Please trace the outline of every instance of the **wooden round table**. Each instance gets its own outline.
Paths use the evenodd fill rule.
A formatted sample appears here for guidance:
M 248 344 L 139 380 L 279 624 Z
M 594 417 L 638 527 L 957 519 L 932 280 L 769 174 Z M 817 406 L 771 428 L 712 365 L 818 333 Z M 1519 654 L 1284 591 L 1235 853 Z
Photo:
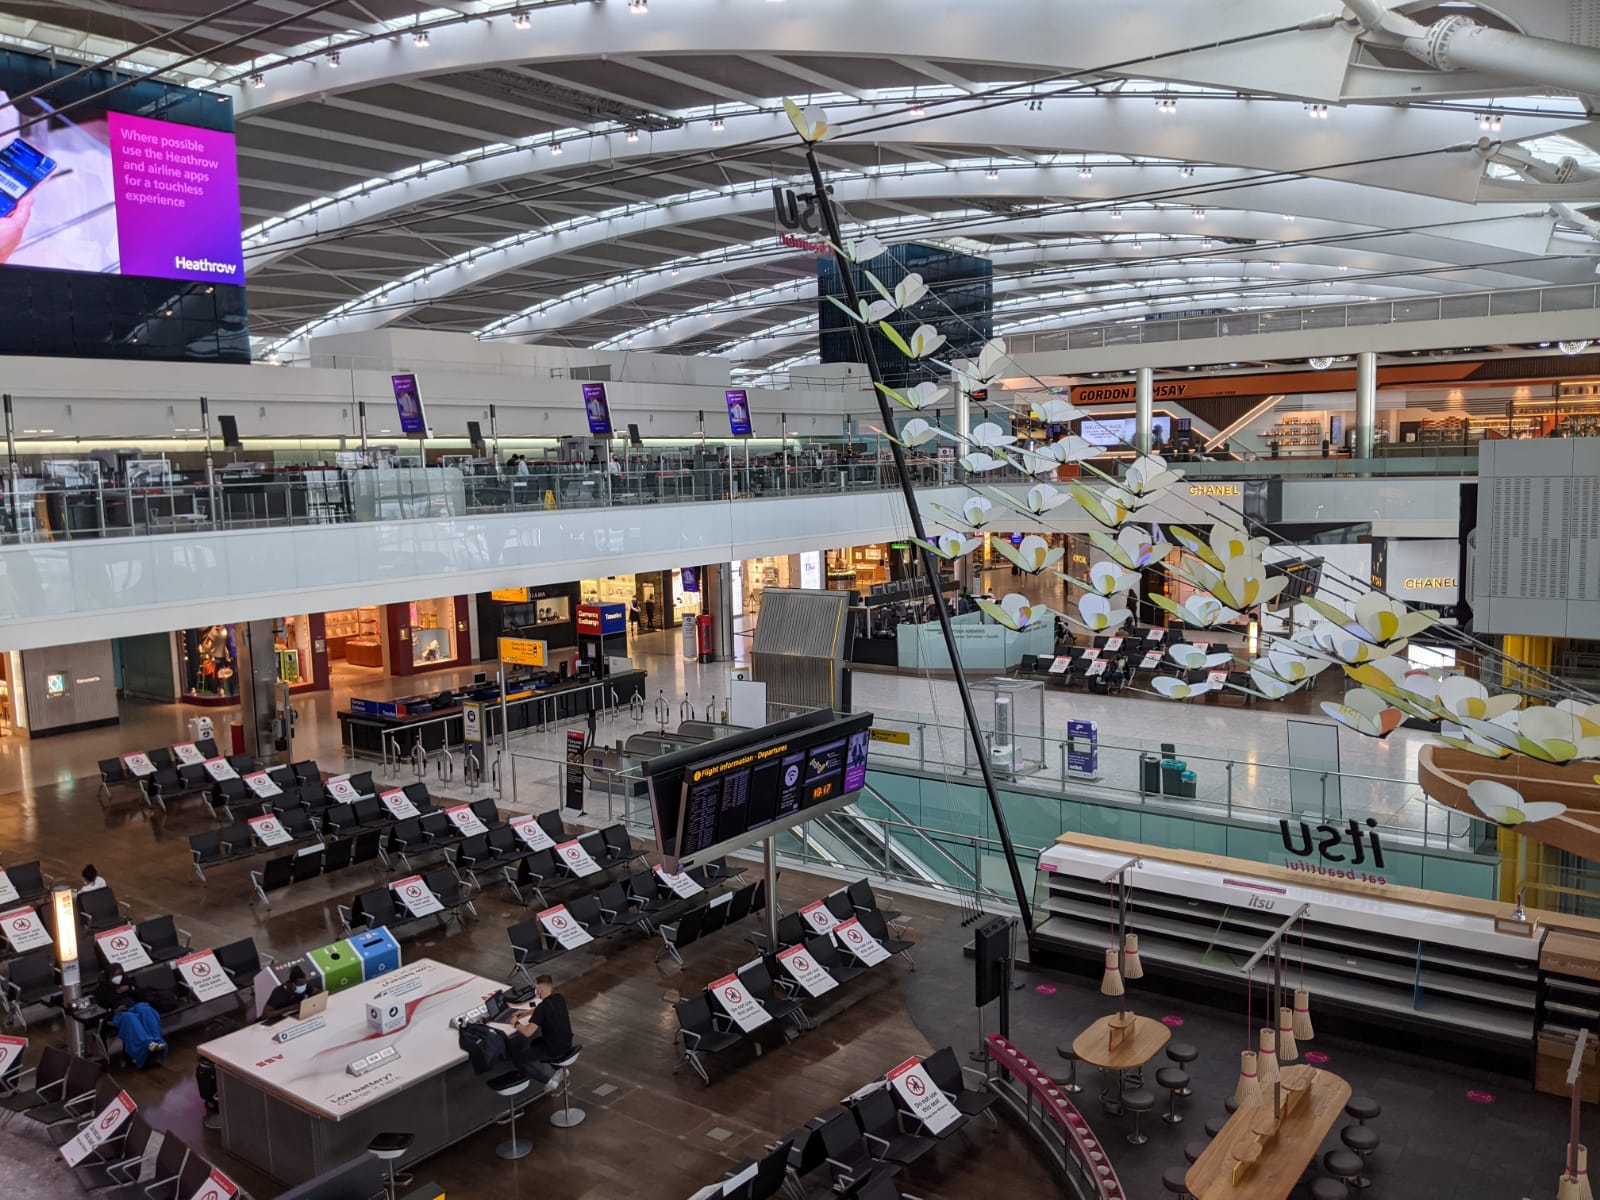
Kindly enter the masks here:
M 1115 1096 L 1109 1099 L 1103 1090 L 1100 1098 L 1108 1112 L 1120 1113 L 1124 1076 L 1127 1072 L 1140 1069 L 1164 1049 L 1170 1040 L 1171 1031 L 1158 1020 L 1133 1014 L 1114 1013 L 1095 1021 L 1074 1039 L 1071 1047 L 1081 1062 L 1116 1074 Z M 1113 1041 L 1113 1032 L 1127 1021 L 1123 1032 Z

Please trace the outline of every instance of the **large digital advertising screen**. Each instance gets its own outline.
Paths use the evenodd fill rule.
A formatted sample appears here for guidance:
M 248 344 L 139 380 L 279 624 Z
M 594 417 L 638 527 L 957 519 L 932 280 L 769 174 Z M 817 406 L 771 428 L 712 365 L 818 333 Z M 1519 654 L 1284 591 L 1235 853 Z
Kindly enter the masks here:
M 752 428 L 747 391 L 743 389 L 731 389 L 725 392 L 732 436 L 745 437 L 752 435 Z
M 601 383 L 587 383 L 582 385 L 582 392 L 589 429 L 592 436 L 601 437 L 609 437 L 613 433 L 605 385 Z
M 409 436 L 421 436 L 426 434 L 426 424 L 418 382 L 415 374 L 397 374 L 390 377 L 402 433 Z
M 23 353 L 247 360 L 239 181 L 230 102 L 222 96 L 99 70 L 83 70 L 19 52 L 0 50 L 0 302 L 22 318 L 0 333 L 0 353 Z

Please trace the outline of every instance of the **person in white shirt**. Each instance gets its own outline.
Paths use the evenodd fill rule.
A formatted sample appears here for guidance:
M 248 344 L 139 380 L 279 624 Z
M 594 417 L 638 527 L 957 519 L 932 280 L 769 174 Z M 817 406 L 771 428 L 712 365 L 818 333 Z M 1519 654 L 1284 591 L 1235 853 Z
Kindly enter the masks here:
M 78 894 L 101 889 L 108 886 L 106 880 L 99 875 L 93 864 L 88 864 L 83 868 L 82 875 L 84 882 L 82 886 L 76 890 Z

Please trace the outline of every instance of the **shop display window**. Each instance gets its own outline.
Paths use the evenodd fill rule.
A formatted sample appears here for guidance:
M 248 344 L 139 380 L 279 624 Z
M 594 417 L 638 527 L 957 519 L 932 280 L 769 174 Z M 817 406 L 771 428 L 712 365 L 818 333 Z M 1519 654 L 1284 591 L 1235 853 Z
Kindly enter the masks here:
M 629 603 L 635 599 L 637 592 L 636 578 L 630 574 L 599 579 L 582 580 L 580 585 L 583 602 L 587 604 Z
M 316 683 L 310 623 L 310 616 L 303 614 L 284 619 L 284 632 L 276 641 L 279 680 L 293 687 Z
M 234 627 L 228 623 L 181 631 L 179 635 L 182 678 L 186 695 L 210 699 L 233 698 L 239 695 L 238 656 Z
M 535 627 L 567 622 L 572 620 L 570 597 L 565 596 L 547 596 L 530 602 L 534 608 Z
M 455 657 L 455 600 L 452 596 L 435 599 L 413 602 L 408 607 L 409 622 L 411 633 L 412 661 L 414 666 L 430 665 L 452 661 Z

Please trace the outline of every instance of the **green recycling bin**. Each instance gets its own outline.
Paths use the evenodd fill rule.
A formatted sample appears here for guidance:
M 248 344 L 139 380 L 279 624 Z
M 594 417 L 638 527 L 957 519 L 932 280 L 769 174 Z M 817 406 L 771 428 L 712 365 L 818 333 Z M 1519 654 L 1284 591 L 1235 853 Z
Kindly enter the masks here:
M 308 957 L 321 976 L 324 988 L 330 995 L 362 982 L 364 978 L 364 965 L 362 955 L 348 940 L 342 940 L 310 951 Z

